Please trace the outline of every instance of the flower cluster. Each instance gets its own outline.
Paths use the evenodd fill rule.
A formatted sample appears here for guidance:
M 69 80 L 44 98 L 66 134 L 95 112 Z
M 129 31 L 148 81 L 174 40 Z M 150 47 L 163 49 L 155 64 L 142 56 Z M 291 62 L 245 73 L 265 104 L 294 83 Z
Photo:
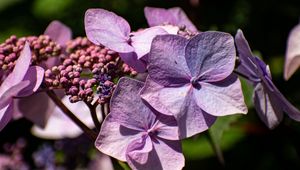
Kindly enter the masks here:
M 45 75 L 45 82 L 48 88 L 54 89 L 57 88 L 61 88 L 65 89 L 66 94 L 70 96 L 70 101 L 72 102 L 83 101 L 92 102 L 94 98 L 94 92 L 93 88 L 96 88 L 96 93 L 100 94 L 99 95 L 98 100 L 99 103 L 105 103 L 109 101 L 110 97 L 115 86 L 113 79 L 123 75 L 136 75 L 135 71 L 122 62 L 120 60 L 118 53 L 102 46 L 98 46 L 91 43 L 87 38 L 77 37 L 76 39 L 68 41 L 66 45 L 66 54 L 61 57 L 62 64 L 58 65 L 46 70 Z
M 31 58 L 32 56 L 32 65 L 36 65 L 52 57 L 56 57 L 60 55 L 62 50 L 60 45 L 53 41 L 48 35 L 32 36 L 18 38 L 14 35 L 13 35 L 4 42 L 5 43 L 0 44 L 0 65 L 1 71 L 5 71 L 6 73 L 10 73 L 13 69 L 15 65 L 15 63 L 18 58 L 19 57 L 22 50 L 24 48 L 25 42 L 28 42 L 32 53 Z
M 85 15 L 85 28 L 87 37 L 78 37 L 72 40 L 70 29 L 57 21 L 52 22 L 46 30 L 44 35 L 19 38 L 12 36 L 0 45 L 0 131 L 18 112 L 14 105 L 16 99 L 19 106 L 22 100 L 17 98 L 25 98 L 26 102 L 38 104 L 37 111 L 46 104 L 50 105 L 45 114 L 30 116 L 42 118 L 34 123 L 41 122 L 39 127 L 33 127 L 33 133 L 38 136 L 52 139 L 79 136 L 80 130 L 67 118 L 70 118 L 95 141 L 96 148 L 101 152 L 122 161 L 126 161 L 132 169 L 156 169 L 175 170 L 184 168 L 184 158 L 181 147 L 181 140 L 198 134 L 209 129 L 214 123 L 218 117 L 236 114 L 245 114 L 249 111 L 245 104 L 239 76 L 247 79 L 248 83 L 254 87 L 253 98 L 256 111 L 268 128 L 275 128 L 281 121 L 285 112 L 293 120 L 300 121 L 300 111 L 290 103 L 276 87 L 272 81 L 270 70 L 262 60 L 252 54 L 250 47 L 241 30 L 238 30 L 235 38 L 226 32 L 212 31 L 200 32 L 180 8 L 163 9 L 159 8 L 146 7 L 144 11 L 147 20 L 150 27 L 132 31 L 127 21 L 114 13 L 103 9 L 88 9 Z M 288 62 L 293 59 L 290 55 L 296 53 L 293 47 L 289 47 Z M 287 70 L 286 77 L 290 76 L 296 67 Z M 63 90 L 65 94 L 61 95 L 59 89 Z M 55 103 L 58 107 L 51 107 Z M 48 119 L 50 124 L 45 125 Z M 90 128 L 96 127 L 95 131 Z M 37 93 L 39 88 L 41 94 Z M 90 111 L 91 115 L 85 113 Z

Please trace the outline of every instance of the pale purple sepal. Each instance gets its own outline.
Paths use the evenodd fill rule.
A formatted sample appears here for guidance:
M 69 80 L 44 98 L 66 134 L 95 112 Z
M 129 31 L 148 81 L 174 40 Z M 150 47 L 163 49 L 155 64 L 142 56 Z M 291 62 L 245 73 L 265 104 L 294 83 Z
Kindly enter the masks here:
M 169 170 L 182 169 L 184 165 L 184 158 L 181 149 L 178 133 L 177 123 L 174 117 L 163 115 L 149 108 L 142 100 L 138 94 L 144 84 L 142 82 L 128 78 L 121 78 L 115 90 L 111 100 L 111 112 L 105 119 L 98 137 L 95 143 L 96 147 L 102 152 L 122 161 L 127 161 L 132 169 L 154 169 L 164 169 Z
M 72 33 L 71 29 L 59 21 L 55 20 L 49 24 L 44 33 L 46 35 L 47 35 L 54 41 L 62 46 L 66 46 L 66 44 L 72 37 Z
M 291 77 L 294 72 L 299 68 L 300 64 L 300 24 L 298 24 L 291 30 L 288 37 L 287 46 L 285 57 L 284 74 L 284 78 L 287 80 Z
M 0 87 L 0 120 L 0 131 L 7 124 L 12 117 L 13 111 L 13 97 L 22 97 L 30 95 L 37 90 L 41 83 L 44 75 L 44 71 L 41 67 L 35 66 L 30 66 L 31 62 L 31 54 L 29 45 L 27 41 L 20 55 L 13 70 L 3 82 Z
M 125 19 L 117 15 L 112 12 L 102 9 L 88 9 L 85 14 L 85 26 L 86 34 L 88 39 L 95 44 L 100 45 L 100 44 L 121 54 L 123 61 L 135 69 L 139 72 L 143 72 L 147 69 L 145 65 L 142 69 L 141 67 L 141 62 L 136 61 L 146 57 L 149 52 L 151 45 L 152 40 L 156 35 L 167 34 L 167 33 L 163 28 L 157 27 L 150 28 L 146 29 L 136 32 L 132 32 L 128 23 Z
M 269 128 L 273 128 L 277 126 L 281 122 L 284 112 L 291 118 L 295 120 L 300 121 L 300 111 L 291 104 L 281 93 L 277 88 L 272 81 L 271 75 L 267 65 L 257 57 L 253 56 L 253 55 L 247 41 L 244 36 L 242 31 L 239 29 L 235 37 L 236 44 L 240 61 L 240 63 L 237 68 L 237 71 L 247 77 L 250 83 L 255 87 L 253 97 L 254 103 L 258 114 L 261 119 Z
M 155 26 L 169 24 L 177 26 L 184 26 L 189 30 L 195 32 L 197 32 L 198 31 L 196 27 L 194 25 L 189 19 L 185 13 L 182 9 L 178 7 L 174 7 L 169 9 L 159 8 L 149 7 L 145 7 L 144 10 L 145 16 L 148 22 L 149 26 Z
M 178 122 L 180 131 L 180 138 L 186 138 L 206 130 L 212 125 L 215 120 L 215 116 L 221 116 L 239 113 L 246 113 L 247 109 L 245 105 L 240 83 L 236 76 L 231 74 L 234 68 L 235 54 L 234 42 L 232 36 L 226 33 L 218 32 L 204 32 L 188 40 L 178 35 L 161 35 L 154 38 L 149 56 L 148 65 L 149 75 L 141 92 L 141 96 L 155 109 L 160 112 L 167 115 L 174 115 Z

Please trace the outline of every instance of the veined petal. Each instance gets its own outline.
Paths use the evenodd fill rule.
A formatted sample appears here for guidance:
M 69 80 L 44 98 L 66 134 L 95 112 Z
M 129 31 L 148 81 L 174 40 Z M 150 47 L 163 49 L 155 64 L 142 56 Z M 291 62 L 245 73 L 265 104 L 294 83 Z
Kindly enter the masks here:
M 86 34 L 88 39 L 95 44 L 99 45 L 101 44 L 117 52 L 122 53 L 126 53 L 133 52 L 135 49 L 128 44 L 129 36 L 130 31 L 131 33 L 130 27 L 127 21 L 121 17 L 117 15 L 112 12 L 102 9 L 88 9 L 85 14 L 85 26 Z
M 1 108 L 0 109 L 0 131 L 4 128 L 11 119 L 13 114 L 13 105 L 14 104 L 10 103 L 5 106 Z
M 30 85 L 30 81 L 26 80 L 28 81 L 22 81 L 19 83 L 11 87 L 6 91 L 4 93 L 1 97 L 0 95 L 0 108 L 5 107 L 9 102 L 10 104 L 13 98 L 14 97 L 18 96 L 18 95 L 22 90 Z
M 259 78 L 258 69 L 255 63 L 256 63 L 248 43 L 244 36 L 242 31 L 239 29 L 236 34 L 235 39 L 235 41 L 238 53 L 239 58 L 239 62 L 240 62 L 237 68 L 238 72 L 239 72 L 249 77 L 249 79 L 253 81 L 254 80 Z
M 30 64 L 31 60 L 31 53 L 28 42 L 26 42 L 22 51 L 19 57 L 16 62 L 15 66 L 13 70 L 8 76 L 2 83 L 0 87 L 0 96 L 2 96 L 5 91 L 6 91 L 11 87 L 21 82 L 26 74 Z
M 291 77 L 294 72 L 299 68 L 300 64 L 300 24 L 298 24 L 290 31 L 287 44 L 287 49 L 285 57 L 284 74 L 284 78 L 287 80 Z
M 162 114 L 156 114 L 156 116 L 157 120 L 158 120 L 153 128 L 155 129 L 155 133 L 158 137 L 169 140 L 179 140 L 179 132 L 177 122 L 174 116 L 170 116 Z
M 148 170 L 154 170 L 152 169 L 159 170 L 181 170 L 184 166 L 184 157 L 182 153 L 180 141 L 171 141 L 159 138 L 153 141 L 153 147 L 154 147 L 150 153 L 149 153 L 147 162 L 144 164 L 140 164 L 134 161 L 130 161 L 129 163 L 130 167 L 134 169 L 135 170 L 141 170 L 139 169 Z
M 165 87 L 157 83 L 150 78 L 148 77 L 146 81 L 144 86 L 140 92 L 142 98 L 150 104 L 154 109 L 163 114 L 170 115 L 176 115 L 180 113 L 181 109 L 185 103 L 185 101 L 188 96 L 189 92 L 192 88 L 190 84 L 185 85 L 181 87 Z
M 273 95 L 273 98 L 276 98 L 283 111 L 292 119 L 297 120 L 295 121 L 300 121 L 300 113 L 299 109 L 298 109 L 289 102 L 284 96 L 277 88 L 274 84 L 273 87 L 274 91 L 267 91 L 270 92 L 268 93 Z
M 137 139 L 141 138 L 142 134 L 138 131 L 130 129 L 127 128 L 121 125 L 113 119 L 112 118 L 109 114 L 105 119 L 103 123 L 99 134 L 95 142 L 95 145 L 98 150 L 103 153 L 113 157 L 122 161 L 126 161 L 126 154 L 127 146 L 133 141 Z
M 19 93 L 18 92 L 18 97 L 22 97 L 30 95 L 37 91 L 41 84 L 43 80 L 44 74 L 44 69 L 38 66 L 31 66 L 27 71 L 26 75 L 24 77 L 23 81 L 29 81 L 30 83 L 30 85 L 25 88 Z
M 202 32 L 191 39 L 188 43 L 185 50 L 185 56 L 188 67 L 193 77 L 201 77 L 201 81 L 210 82 L 214 82 L 222 80 L 229 76 L 232 72 L 234 68 L 236 55 L 233 37 L 230 34 L 221 32 Z
M 111 106 L 110 119 L 113 120 L 121 125 L 126 127 L 130 129 L 141 131 L 146 131 L 151 128 L 155 121 L 155 116 L 149 108 L 144 104 L 142 100 L 138 94 L 142 87 L 143 87 L 144 83 L 136 80 L 124 77 L 120 79 L 114 92 L 112 96 L 110 106 Z
M 153 40 L 149 56 L 148 63 L 148 67 L 149 75 L 152 80 L 164 86 L 179 86 L 190 82 L 191 76 L 190 72 L 187 66 L 184 56 L 184 49 L 188 41 L 188 40 L 180 36 L 174 35 L 160 35 Z
M 189 137 L 206 130 L 214 123 L 215 117 L 210 115 L 203 111 L 201 109 L 195 102 L 191 92 L 192 86 L 188 85 L 181 87 L 169 87 L 171 88 L 164 87 L 153 81 L 148 77 L 145 83 L 144 87 L 141 91 L 141 97 L 146 101 L 156 110 L 161 113 L 168 115 L 175 116 L 178 124 L 179 134 L 179 138 L 181 139 Z M 162 138 L 174 140 L 176 138 L 168 138 L 164 137 Z M 163 133 L 167 133 L 170 131 L 166 131 Z
M 152 27 L 147 29 L 133 33 L 131 34 L 133 35 L 131 38 L 131 45 L 133 46 L 138 58 L 139 59 L 149 53 L 152 41 L 155 36 L 160 35 L 167 34 L 167 33 L 163 28 L 157 27 Z
M 177 7 L 172 8 L 168 9 L 159 8 L 149 7 L 145 7 L 144 10 L 145 16 L 150 27 L 155 26 L 161 25 L 168 24 L 179 26 L 186 26 L 187 29 L 191 31 L 195 32 L 198 30 L 188 18 L 184 11 L 181 8 Z
M 283 117 L 283 112 L 281 104 L 283 104 L 277 99 L 276 95 L 269 91 L 266 86 L 265 86 L 261 83 L 259 83 L 255 86 L 253 98 L 256 110 L 260 119 L 264 122 L 267 127 L 271 129 L 275 127 L 282 121 Z
M 136 71 L 140 73 L 145 72 L 146 70 L 146 62 L 142 59 L 138 59 L 137 54 L 135 52 L 131 52 L 129 53 L 120 53 L 120 57 L 122 60 Z
M 204 83 L 204 82 L 200 84 L 201 86 L 199 90 L 194 88 L 193 93 L 198 106 L 202 109 L 209 114 L 216 116 L 222 116 L 240 113 L 247 114 L 247 108 L 245 104 L 240 82 L 236 75 L 232 74 L 229 77 L 221 81 L 213 83 Z
M 128 145 L 126 152 L 126 159 L 130 166 L 131 164 L 131 162 L 135 162 L 139 164 L 145 164 L 148 160 L 148 156 L 150 151 L 151 152 L 153 148 L 151 138 L 147 135 L 145 135 L 140 138 L 133 141 Z
M 67 41 L 71 40 L 72 36 L 72 32 L 71 29 L 59 21 L 58 20 L 54 20 L 49 24 L 44 33 L 44 34 L 49 36 L 52 40 L 56 42 L 62 46 L 66 46 Z

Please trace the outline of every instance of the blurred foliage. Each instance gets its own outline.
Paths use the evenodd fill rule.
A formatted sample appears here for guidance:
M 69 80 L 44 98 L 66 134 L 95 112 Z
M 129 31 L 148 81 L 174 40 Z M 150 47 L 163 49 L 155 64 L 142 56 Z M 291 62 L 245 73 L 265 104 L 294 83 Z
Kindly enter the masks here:
M 254 53 L 265 60 L 270 66 L 274 82 L 287 98 L 300 109 L 299 71 L 286 83 L 282 77 L 287 37 L 290 30 L 299 22 L 300 10 L 300 1 L 294 0 L 281 1 L 277 0 L 233 0 L 229 1 L 219 0 L 102 0 L 0 0 L 0 38 L 1 42 L 13 34 L 18 36 L 37 35 L 42 34 L 47 25 L 56 18 L 72 28 L 73 36 L 85 36 L 84 23 L 84 12 L 90 8 L 103 8 L 113 11 L 128 20 L 133 31 L 143 27 L 147 27 L 147 23 L 143 14 L 143 7 L 148 6 L 167 8 L 178 6 L 182 7 L 189 17 L 201 31 L 212 30 L 226 31 L 234 35 L 238 27 L 242 29 Z M 242 86 L 246 103 L 249 108 L 249 113 L 245 116 L 230 116 L 219 118 L 209 131 L 209 136 L 204 133 L 189 139 L 184 140 L 182 144 L 184 153 L 186 157 L 186 169 L 274 169 L 300 169 L 300 124 L 292 121 L 288 118 L 277 128 L 271 132 L 264 126 L 256 115 L 252 101 L 252 88 L 242 78 Z M 35 138 L 30 133 L 30 123 L 23 119 L 8 125 L 0 134 L 0 146 L 8 142 L 14 142 L 20 135 L 28 140 L 28 146 L 24 154 L 29 164 L 33 164 L 31 154 L 47 141 Z M 225 166 L 219 163 L 214 151 L 214 145 L 222 152 L 225 160 Z M 63 163 L 66 159 L 64 151 L 57 151 L 55 156 L 59 163 Z M 126 165 L 113 160 L 117 167 L 125 167 Z M 72 153 L 79 152 L 79 148 L 75 147 Z M 88 143 L 91 148 L 93 143 Z M 68 160 L 73 163 L 78 161 Z M 0 153 L 4 151 L 0 148 Z

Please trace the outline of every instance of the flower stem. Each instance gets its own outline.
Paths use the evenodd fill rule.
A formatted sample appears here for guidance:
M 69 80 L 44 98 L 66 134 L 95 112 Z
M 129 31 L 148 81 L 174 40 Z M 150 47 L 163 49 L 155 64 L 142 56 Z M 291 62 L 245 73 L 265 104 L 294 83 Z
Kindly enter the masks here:
M 101 104 L 101 108 L 102 122 L 103 122 L 105 117 L 106 117 L 107 114 L 105 112 L 104 104 Z
M 99 133 L 101 125 L 97 116 L 96 108 L 98 104 L 97 105 L 97 101 L 95 104 L 88 103 L 90 102 L 85 102 L 89 109 L 91 114 L 92 119 L 97 130 Z
M 64 105 L 61 100 L 55 93 L 53 90 L 48 90 L 50 91 L 46 91 L 47 94 L 52 100 L 63 112 L 67 116 L 77 125 L 82 129 L 84 133 L 88 136 L 94 141 L 96 140 L 97 136 L 97 134 L 92 130 L 88 127 L 80 120 Z

